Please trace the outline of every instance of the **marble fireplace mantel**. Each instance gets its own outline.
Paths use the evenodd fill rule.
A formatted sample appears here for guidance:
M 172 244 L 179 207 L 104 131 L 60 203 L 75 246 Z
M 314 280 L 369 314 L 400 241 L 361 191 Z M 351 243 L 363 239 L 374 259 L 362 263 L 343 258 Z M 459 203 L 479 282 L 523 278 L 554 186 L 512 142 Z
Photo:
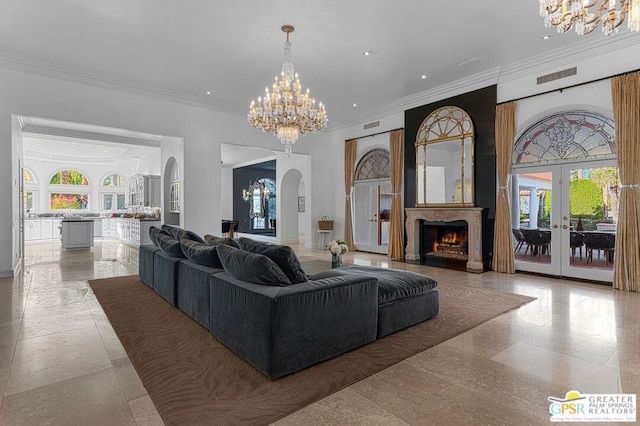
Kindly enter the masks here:
M 406 261 L 420 261 L 420 233 L 421 221 L 448 222 L 463 220 L 467 222 L 468 226 L 468 260 L 466 266 L 467 272 L 482 273 L 484 269 L 482 248 L 482 216 L 483 208 L 467 207 L 430 207 L 428 208 L 406 208 L 405 211 L 407 217 L 406 222 L 407 241 L 406 256 Z

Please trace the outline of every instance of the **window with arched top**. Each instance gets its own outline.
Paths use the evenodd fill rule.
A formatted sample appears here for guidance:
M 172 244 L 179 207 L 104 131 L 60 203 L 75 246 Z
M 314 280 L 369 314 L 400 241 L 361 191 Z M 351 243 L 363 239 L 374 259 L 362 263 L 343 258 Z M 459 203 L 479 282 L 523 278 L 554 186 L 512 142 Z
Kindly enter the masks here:
M 31 184 L 37 184 L 37 180 L 35 176 L 32 171 L 26 168 L 23 168 L 23 182 L 28 185 Z
M 111 173 L 107 175 L 102 179 L 101 186 L 106 187 L 124 187 L 125 185 L 125 180 L 120 174 L 116 173 Z
M 474 160 L 474 127 L 470 116 L 463 109 L 453 106 L 446 106 L 438 109 L 428 115 L 422 123 L 416 135 L 415 147 L 416 153 L 416 207 L 424 207 L 430 205 L 444 205 L 449 204 L 467 206 L 472 206 L 474 202 L 473 186 Z
M 124 177 L 119 174 L 114 172 L 106 175 L 101 181 L 100 210 L 104 212 L 115 211 L 121 211 L 126 209 L 125 181 Z
M 388 150 L 381 148 L 376 148 L 366 153 L 358 163 L 355 170 L 354 179 L 355 181 L 359 181 L 375 179 L 389 179 L 391 170 L 390 155 Z
M 548 116 L 538 121 L 525 130 L 516 141 L 513 156 L 513 167 L 525 165 L 547 164 L 612 158 L 616 158 L 615 126 L 613 120 L 603 115 L 588 111 L 577 110 L 556 113 Z
M 89 182 L 87 178 L 80 172 L 70 169 L 66 169 L 60 171 L 53 175 L 49 183 L 52 185 L 73 185 L 88 186 Z

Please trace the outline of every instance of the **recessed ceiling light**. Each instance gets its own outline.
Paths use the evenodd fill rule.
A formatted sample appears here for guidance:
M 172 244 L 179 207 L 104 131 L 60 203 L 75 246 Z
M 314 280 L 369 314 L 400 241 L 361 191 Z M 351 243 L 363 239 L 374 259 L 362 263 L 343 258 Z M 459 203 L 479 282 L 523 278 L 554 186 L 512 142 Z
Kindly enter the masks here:
M 549 40 L 551 37 L 551 35 L 547 34 L 543 36 L 540 38 L 543 40 Z
M 357 104 L 355 102 L 352 106 L 355 108 L 356 106 L 357 108 Z
M 422 79 L 427 79 L 428 77 L 428 75 L 424 74 L 419 77 Z
M 206 91 L 206 94 L 209 95 L 212 93 L 210 91 Z
M 373 51 L 365 51 L 361 53 L 363 54 L 362 55 L 366 56 L 370 56 L 373 55 Z

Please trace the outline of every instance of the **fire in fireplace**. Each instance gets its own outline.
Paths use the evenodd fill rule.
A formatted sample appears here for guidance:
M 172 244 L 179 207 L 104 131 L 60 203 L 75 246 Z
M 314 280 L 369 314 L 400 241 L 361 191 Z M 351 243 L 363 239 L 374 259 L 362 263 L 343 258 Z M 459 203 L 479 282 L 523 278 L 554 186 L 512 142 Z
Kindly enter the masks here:
M 467 252 L 467 230 L 455 230 L 445 229 L 442 236 L 440 238 L 433 242 L 432 251 L 427 253 L 427 255 L 435 256 L 450 257 L 458 259 L 467 260 L 468 257 Z
M 441 222 L 423 221 L 422 232 L 422 259 L 422 263 L 428 265 L 450 267 L 456 269 L 460 269 L 465 268 L 468 260 L 468 225 L 466 221 Z

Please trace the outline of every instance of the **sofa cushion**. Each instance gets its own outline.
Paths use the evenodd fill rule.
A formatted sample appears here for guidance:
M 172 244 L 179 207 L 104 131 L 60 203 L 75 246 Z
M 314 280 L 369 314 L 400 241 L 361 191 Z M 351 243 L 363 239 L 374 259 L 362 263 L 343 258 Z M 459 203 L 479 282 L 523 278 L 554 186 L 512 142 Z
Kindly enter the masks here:
M 217 268 L 223 268 L 217 252 L 217 246 L 210 245 L 196 241 L 184 239 L 180 241 L 182 251 L 187 258 L 197 264 Z
M 162 229 L 168 232 L 171 236 L 175 238 L 174 236 L 174 232 L 180 230 L 182 230 L 182 228 L 173 225 L 163 224 L 161 225 L 161 229 Z
M 241 250 L 225 244 L 220 244 L 216 247 L 222 266 L 226 273 L 236 279 L 252 283 L 275 286 L 286 286 L 291 284 L 290 280 L 283 272 L 278 265 L 266 256 Z
M 352 265 L 328 270 L 312 276 L 310 279 L 315 280 L 335 276 L 355 274 L 367 276 L 378 279 L 378 301 L 379 305 L 413 297 L 427 293 L 436 288 L 438 284 L 436 280 L 430 277 L 409 271 L 398 270 L 365 266 Z
M 205 240 L 197 234 L 191 231 L 178 228 L 178 229 L 174 230 L 172 236 L 176 239 L 180 241 L 184 240 L 188 240 L 195 241 L 200 243 L 205 244 Z
M 159 248 L 165 253 L 170 256 L 180 258 L 184 258 L 185 256 L 181 248 L 181 244 L 179 240 L 176 240 L 170 236 L 162 234 L 158 234 L 156 238 Z
M 302 267 L 293 249 L 289 246 L 264 243 L 247 238 L 241 237 L 239 240 L 241 249 L 247 251 L 264 255 L 274 261 L 287 276 L 293 284 L 305 282 L 308 280 L 307 276 Z
M 231 238 L 227 237 L 219 237 L 208 234 L 207 233 L 204 237 L 204 238 L 207 244 L 214 245 L 224 244 L 227 245 L 240 249 L 241 248 L 238 242 L 235 240 Z
M 157 239 L 157 235 L 161 234 L 169 236 L 171 236 L 171 235 L 167 230 L 163 229 L 153 226 L 152 225 L 149 229 L 149 236 L 151 241 L 156 247 L 158 246 Z

